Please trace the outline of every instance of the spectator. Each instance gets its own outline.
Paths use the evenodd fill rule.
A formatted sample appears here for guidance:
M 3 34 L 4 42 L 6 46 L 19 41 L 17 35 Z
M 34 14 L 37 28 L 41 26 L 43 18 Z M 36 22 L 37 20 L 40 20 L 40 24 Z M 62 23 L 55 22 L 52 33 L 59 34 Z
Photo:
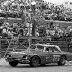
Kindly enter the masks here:
M 4 39 L 4 37 L 8 37 L 7 31 L 7 27 L 3 27 L 2 35 Z
M 23 36 L 24 34 L 22 33 L 24 33 L 23 29 L 20 29 L 19 31 L 19 35 L 17 36 Z

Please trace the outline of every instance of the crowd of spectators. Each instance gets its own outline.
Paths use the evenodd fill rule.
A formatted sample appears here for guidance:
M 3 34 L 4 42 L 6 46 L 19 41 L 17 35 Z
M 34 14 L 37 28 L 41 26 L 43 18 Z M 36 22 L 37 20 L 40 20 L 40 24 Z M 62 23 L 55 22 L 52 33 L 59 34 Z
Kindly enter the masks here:
M 33 25 L 33 20 L 35 20 L 36 25 L 35 29 L 36 27 L 35 32 L 35 36 L 40 36 L 38 37 L 46 36 L 50 39 L 48 40 L 58 40 L 63 39 L 71 35 L 72 31 L 71 32 L 71 27 L 64 28 L 62 29 L 56 25 L 56 26 L 51 22 L 46 24 L 45 21 L 50 20 L 66 21 L 72 21 L 71 17 L 72 18 L 71 12 L 72 14 L 72 10 L 64 7 L 64 5 L 56 5 L 48 2 L 48 3 L 42 0 L 36 0 L 35 9 L 32 8 L 31 1 L 29 0 L 7 0 L 3 2 L 2 1 L 0 8 L 0 17 L 2 17 L 9 18 L 7 17 L 16 18 L 21 18 L 23 22 L 22 23 L 24 24 L 18 23 L 13 23 L 12 25 L 7 22 L 4 22 L 2 26 L 0 28 L 2 31 L 2 37 L 6 37 L 6 36 L 11 38 L 15 36 L 29 36 L 29 32 L 31 37 L 32 35 L 32 29 L 34 28 L 32 28 L 34 24 Z M 17 26 L 13 26 L 15 25 L 17 24 Z M 33 13 L 34 12 L 36 13 Z
M 56 5 L 51 3 L 43 2 L 37 2 L 36 8 L 36 12 L 37 16 L 39 15 L 40 16 L 44 16 L 42 17 L 46 19 L 44 20 L 52 20 L 65 21 L 72 21 L 72 14 L 71 16 L 72 12 L 72 9 L 66 8 L 63 4 L 61 5 Z
M 36 0 L 35 9 L 36 16 L 35 14 L 36 18 L 37 16 L 42 17 L 46 20 L 52 20 L 67 21 L 72 21 L 71 17 L 72 17 L 71 15 L 72 11 L 71 9 L 64 7 L 63 3 L 62 5 L 56 5 L 48 2 L 48 3 L 44 1 L 40 0 Z M 7 17 L 13 17 L 14 18 L 16 17 L 19 18 L 17 17 L 21 18 L 23 14 L 26 14 L 28 17 L 28 13 L 32 14 L 30 13 L 32 13 L 31 0 L 7 0 L 3 2 L 2 1 L 0 8 L 0 16 Z

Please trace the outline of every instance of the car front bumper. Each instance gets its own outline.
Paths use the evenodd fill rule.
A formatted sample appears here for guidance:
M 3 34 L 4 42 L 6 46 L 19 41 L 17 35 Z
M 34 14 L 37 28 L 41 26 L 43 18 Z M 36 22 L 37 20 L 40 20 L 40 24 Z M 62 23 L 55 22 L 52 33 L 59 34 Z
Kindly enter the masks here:
M 7 62 L 18 61 L 18 63 L 25 64 L 29 64 L 31 62 L 27 59 L 23 59 L 15 58 L 7 58 L 5 59 Z

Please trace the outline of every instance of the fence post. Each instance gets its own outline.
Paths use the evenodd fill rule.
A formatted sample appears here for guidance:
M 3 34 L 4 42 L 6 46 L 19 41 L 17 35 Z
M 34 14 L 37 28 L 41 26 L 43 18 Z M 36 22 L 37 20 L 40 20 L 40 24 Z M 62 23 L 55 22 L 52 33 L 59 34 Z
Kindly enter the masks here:
M 1 35 L 0 37 L 0 60 L 1 58 Z

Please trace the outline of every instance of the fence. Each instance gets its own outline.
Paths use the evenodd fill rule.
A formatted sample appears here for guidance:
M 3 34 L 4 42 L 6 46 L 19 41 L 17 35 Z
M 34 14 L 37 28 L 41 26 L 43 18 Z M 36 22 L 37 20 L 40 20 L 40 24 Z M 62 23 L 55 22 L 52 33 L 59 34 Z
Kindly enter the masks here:
M 0 38 L 0 58 L 3 58 L 5 56 L 6 53 L 11 51 L 13 51 L 14 47 L 16 51 L 23 51 L 24 49 L 28 48 L 28 45 L 29 45 L 28 37 L 27 39 L 26 38 L 18 40 L 18 42 L 16 42 L 17 41 L 17 38 L 16 41 L 14 42 L 15 39 L 2 39 L 2 38 Z M 62 51 L 69 51 L 69 52 L 72 52 L 72 43 L 66 42 L 66 41 L 47 41 L 45 42 L 45 40 L 42 40 L 42 38 L 40 40 L 38 39 L 38 41 L 36 39 L 35 44 L 37 42 L 37 43 L 49 43 L 53 45 L 58 45 L 61 48 Z M 32 43 L 32 40 L 31 40 L 31 43 Z M 15 44 L 14 44 L 15 43 Z

